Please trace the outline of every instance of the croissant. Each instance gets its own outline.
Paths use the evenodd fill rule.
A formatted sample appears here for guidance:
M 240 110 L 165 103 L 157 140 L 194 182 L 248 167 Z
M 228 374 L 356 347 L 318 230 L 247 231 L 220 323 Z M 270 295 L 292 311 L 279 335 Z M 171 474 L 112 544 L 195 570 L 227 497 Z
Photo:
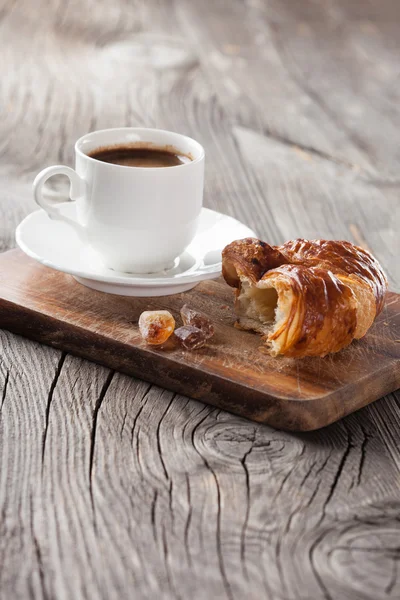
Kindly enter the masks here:
M 232 242 L 223 249 L 222 272 L 227 283 L 236 289 L 235 311 L 238 317 L 237 326 L 242 329 L 255 331 L 262 334 L 269 353 L 273 356 L 281 354 L 289 357 L 322 356 L 338 351 L 350 344 L 353 339 L 358 339 L 364 336 L 383 307 L 387 288 L 387 279 L 379 263 L 369 252 L 346 241 L 309 240 L 299 239 L 287 242 L 281 246 L 272 246 L 253 237 Z

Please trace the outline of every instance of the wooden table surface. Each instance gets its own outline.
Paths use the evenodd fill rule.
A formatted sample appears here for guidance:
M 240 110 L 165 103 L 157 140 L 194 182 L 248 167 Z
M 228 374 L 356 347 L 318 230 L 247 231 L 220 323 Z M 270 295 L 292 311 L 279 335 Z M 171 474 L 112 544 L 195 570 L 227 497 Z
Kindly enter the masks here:
M 400 393 L 393 394 L 326 429 L 310 434 L 289 434 L 258 425 L 1 330 L 0 380 L 0 597 L 8 599 L 132 599 L 379 599 L 400 597 Z M 125 125 L 167 128 L 194 136 L 205 146 L 207 155 L 205 205 L 242 219 L 267 241 L 275 244 L 294 237 L 345 238 L 371 249 L 387 269 L 392 289 L 399 292 L 400 85 L 400 4 L 394 0 L 113 0 L 0 0 L 1 77 L 0 82 L 0 250 L 14 247 L 14 227 L 35 207 L 31 191 L 32 178 L 43 167 L 55 163 L 73 164 L 74 139 L 91 130 Z M 65 198 L 65 180 L 51 181 L 50 194 Z

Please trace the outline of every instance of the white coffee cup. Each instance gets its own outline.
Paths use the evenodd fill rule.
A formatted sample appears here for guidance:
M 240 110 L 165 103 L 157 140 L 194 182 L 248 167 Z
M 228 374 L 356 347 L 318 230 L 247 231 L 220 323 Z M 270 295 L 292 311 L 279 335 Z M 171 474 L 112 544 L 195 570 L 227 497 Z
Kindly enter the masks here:
M 89 133 L 78 140 L 75 145 L 75 169 L 60 165 L 49 167 L 40 172 L 35 179 L 33 186 L 35 200 L 52 218 L 68 222 L 80 236 L 98 252 L 104 264 L 115 270 L 134 273 L 147 273 L 160 271 L 173 265 L 174 259 L 180 255 L 194 238 L 202 205 L 204 172 L 204 149 L 198 142 L 184 135 L 164 130 L 141 128 L 116 128 Z M 104 147 L 128 145 L 160 148 L 171 146 L 191 158 L 188 162 L 172 167 L 149 167 L 124 166 L 108 163 L 89 156 L 95 150 Z M 65 217 L 60 212 L 55 201 L 43 197 L 42 188 L 50 176 L 66 174 L 70 180 L 70 199 L 76 201 L 77 221 Z

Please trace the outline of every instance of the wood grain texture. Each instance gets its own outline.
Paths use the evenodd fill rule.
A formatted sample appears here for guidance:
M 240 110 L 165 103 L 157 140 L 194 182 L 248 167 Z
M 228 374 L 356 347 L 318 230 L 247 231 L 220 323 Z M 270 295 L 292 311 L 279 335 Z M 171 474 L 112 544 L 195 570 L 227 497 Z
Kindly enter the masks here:
M 400 597 L 399 548 L 400 395 L 396 392 L 321 432 L 293 435 L 248 421 L 6 332 L 0 332 L 0 596 L 6 598 L 142 598 L 357 599 L 381 600 Z M 135 124 L 171 128 L 194 136 L 207 148 L 206 205 L 241 219 L 274 245 L 298 236 L 347 238 L 371 249 L 387 269 L 393 291 L 400 291 L 399 250 L 399 92 L 398 77 L 400 4 L 393 1 L 299 0 L 148 0 L 68 0 L 0 0 L 0 41 L 2 61 L 0 88 L 0 250 L 14 247 L 14 226 L 35 207 L 31 193 L 32 178 L 42 167 L 60 162 L 72 165 L 74 139 L 92 129 Z M 64 198 L 67 186 L 63 180 L 51 180 L 48 193 Z M 172 48 L 170 35 L 181 38 Z
M 111 295 L 89 289 L 75 281 L 72 277 L 39 264 L 18 249 L 0 255 L 0 327 L 133 376 L 141 376 L 147 381 L 275 428 L 296 431 L 311 431 L 326 426 L 400 387 L 400 294 L 388 293 L 384 309 L 366 336 L 342 351 L 324 358 L 312 357 L 302 359 L 272 358 L 265 354 L 260 336 L 234 328 L 233 293 L 223 279 L 203 282 L 188 292 L 160 298 L 135 298 Z M 206 314 L 215 325 L 216 333 L 204 349 L 185 351 L 172 336 L 161 348 L 148 346 L 141 337 L 138 326 L 139 317 L 144 310 L 168 310 L 181 325 L 180 310 L 184 303 Z

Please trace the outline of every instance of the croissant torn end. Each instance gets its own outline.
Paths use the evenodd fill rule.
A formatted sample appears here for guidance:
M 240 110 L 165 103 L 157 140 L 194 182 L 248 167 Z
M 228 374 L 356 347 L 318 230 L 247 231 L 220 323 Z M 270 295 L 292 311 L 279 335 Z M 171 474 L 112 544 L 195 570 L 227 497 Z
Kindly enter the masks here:
M 270 281 L 260 282 L 258 286 L 253 286 L 247 281 L 243 281 L 236 303 L 237 311 L 241 316 L 239 325 L 244 329 L 255 331 L 263 335 L 263 338 L 270 350 L 270 355 L 275 356 L 281 353 L 283 339 L 279 332 L 283 331 L 286 321 L 286 315 L 291 315 L 291 308 L 293 304 L 293 294 L 282 286 L 273 287 L 273 282 Z
M 271 355 L 276 356 L 280 354 L 292 357 L 321 356 L 338 351 L 350 344 L 353 339 L 358 339 L 364 336 L 383 307 L 387 286 L 386 277 L 378 262 L 369 252 L 348 242 L 317 240 L 293 240 L 279 247 L 271 246 L 257 239 L 248 238 L 230 243 L 223 251 L 223 275 L 228 284 L 236 289 L 235 311 L 238 317 L 237 326 L 242 329 L 255 331 L 261 334 Z

